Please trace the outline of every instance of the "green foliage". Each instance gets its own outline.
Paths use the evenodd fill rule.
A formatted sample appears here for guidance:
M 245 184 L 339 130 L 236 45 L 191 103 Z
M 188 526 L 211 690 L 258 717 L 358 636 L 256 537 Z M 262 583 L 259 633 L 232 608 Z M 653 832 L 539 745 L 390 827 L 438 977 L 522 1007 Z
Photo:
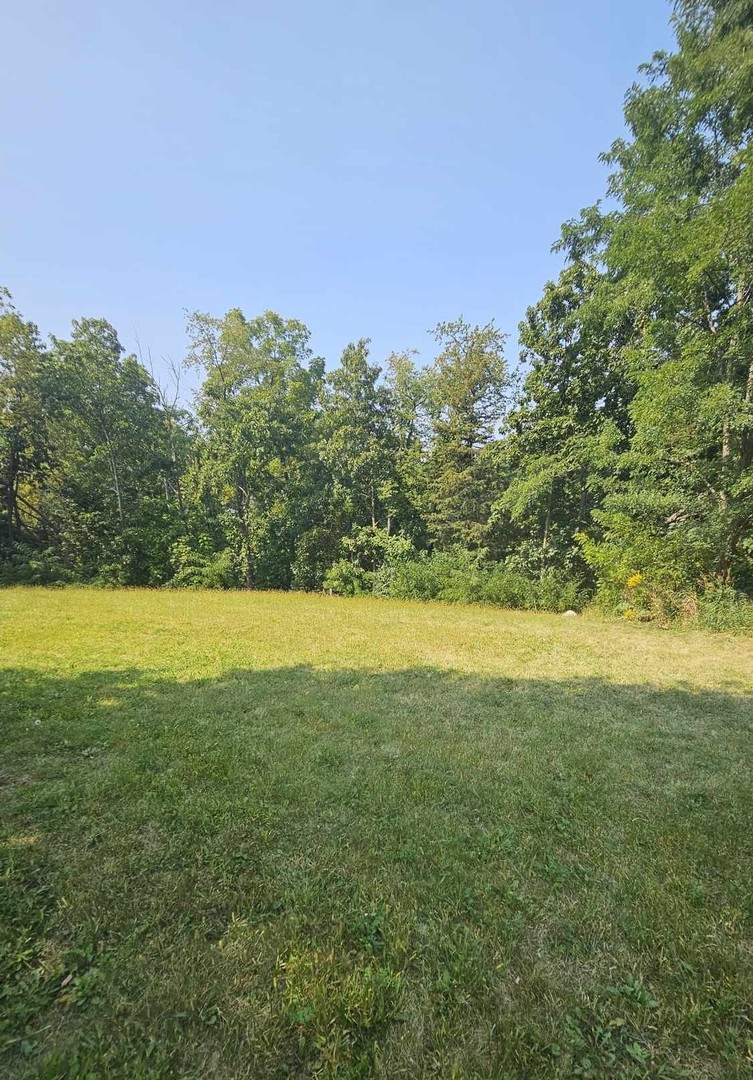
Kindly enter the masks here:
M 484 600 L 503 607 L 556 612 L 571 610 L 579 611 L 589 599 L 589 593 L 577 580 L 552 567 L 535 578 L 522 574 L 504 565 L 490 575 L 484 591 Z
M 184 461 L 174 415 L 164 406 L 151 376 L 133 356 L 125 356 L 114 329 L 102 320 L 85 319 L 74 323 L 70 340 L 53 339 L 50 348 L 43 347 L 33 324 L 23 322 L 6 297 L 0 311 L 0 436 L 5 517 L 0 522 L 0 556 L 4 556 L 3 578 L 20 581 L 75 580 L 106 584 L 158 584 L 170 570 L 169 549 L 180 527 L 180 510 L 175 494 Z
M 348 536 L 343 538 L 340 548 L 350 561 L 366 569 L 374 571 L 385 565 L 394 565 L 405 561 L 416 553 L 409 538 L 401 534 L 391 534 L 384 530 L 367 527 L 354 527 Z
M 742 633 L 753 630 L 753 600 L 728 586 L 717 585 L 702 592 L 698 600 L 698 622 L 704 627 L 711 630 Z
M 612 471 L 611 494 L 594 518 L 606 531 L 592 543 L 613 548 L 640 567 L 640 547 L 656 587 L 667 595 L 681 588 L 694 593 L 709 578 L 724 584 L 750 581 L 751 563 L 745 540 L 753 513 L 753 404 L 751 256 L 753 235 L 749 140 L 753 126 L 753 83 L 750 58 L 750 18 L 744 6 L 698 2 L 679 5 L 675 21 L 679 48 L 675 54 L 658 54 L 644 69 L 646 81 L 630 88 L 625 111 L 630 137 L 617 141 L 604 159 L 614 168 L 609 187 L 620 208 L 604 219 L 595 209 L 565 228 L 562 244 L 574 259 L 589 251 L 613 283 L 614 305 L 630 312 L 633 330 L 622 351 L 635 392 L 628 408 L 634 434 Z M 590 552 L 602 567 L 610 562 L 609 552 Z
M 338 557 L 340 549 L 340 539 L 333 525 L 325 526 L 319 525 L 308 529 L 297 540 L 294 560 L 291 567 L 291 588 L 306 591 L 314 591 L 321 588 L 328 570 Z
M 391 567 L 389 573 L 382 575 L 379 593 L 400 599 L 441 600 L 452 602 L 477 602 L 483 599 L 483 586 L 487 575 L 481 564 L 482 557 L 481 553 L 471 553 L 462 548 L 457 548 L 429 555 L 424 552 L 416 559 Z
M 133 356 L 126 356 L 113 327 L 97 318 L 74 321 L 70 338 L 48 343 L 0 292 L 0 582 L 288 589 L 428 597 L 553 610 L 580 606 L 594 592 L 601 608 L 638 619 L 707 618 L 708 625 L 746 624 L 727 590 L 753 596 L 753 105 L 752 18 L 748 1 L 684 0 L 674 6 L 675 52 L 655 54 L 625 97 L 625 133 L 607 152 L 609 209 L 597 204 L 564 224 L 558 245 L 566 266 L 520 323 L 521 369 L 512 374 L 505 357 L 505 335 L 492 323 L 444 322 L 435 327 L 436 356 L 420 366 L 411 352 L 392 353 L 383 364 L 372 362 L 367 338 L 349 343 L 331 371 L 311 353 L 308 327 L 269 311 L 251 319 L 235 307 L 220 318 L 199 312 L 189 315 L 187 364 L 202 373 L 192 413 L 165 391 Z
M 320 453 L 332 479 L 334 506 L 344 521 L 357 525 L 370 524 L 372 528 L 388 527 L 395 510 L 391 496 L 396 488 L 395 457 L 397 447 L 390 424 L 388 391 L 380 381 L 381 369 L 368 363 L 368 340 L 362 339 L 358 343 L 348 345 L 342 355 L 340 366 L 328 376 L 324 410 L 320 427 L 321 436 Z
M 346 558 L 342 558 L 335 561 L 324 576 L 323 585 L 324 590 L 342 596 L 355 596 L 370 592 L 373 579 L 373 572 L 366 570 Z
M 218 548 L 230 548 L 241 571 L 241 580 L 246 587 L 289 587 L 297 540 L 310 526 L 311 507 L 317 496 L 317 462 L 313 446 L 317 402 L 323 370 L 322 362 L 312 358 L 307 327 L 294 320 L 286 320 L 271 311 L 249 321 L 239 309 L 232 309 L 220 320 L 198 312 L 189 317 L 189 362 L 205 371 L 197 408 L 201 429 L 188 511 L 201 536 L 213 532 L 219 522 Z
M 713 554 L 710 538 L 702 527 L 693 528 L 683 518 L 683 512 L 672 495 L 663 496 L 655 490 L 640 491 L 631 485 L 624 494 L 607 496 L 601 510 L 594 514 L 603 531 L 599 542 L 583 534 L 581 540 L 584 558 L 596 575 L 600 604 L 623 613 L 632 612 L 666 619 L 680 615 L 692 596 Z M 636 573 L 641 576 L 640 588 L 628 588 L 626 584 Z
M 409 538 L 402 535 L 391 535 L 385 530 L 369 527 L 354 527 L 349 535 L 341 540 L 340 549 L 343 557 L 335 561 L 324 578 L 324 588 L 340 595 L 357 595 L 373 590 L 387 596 L 384 584 L 394 568 L 403 564 L 416 553 Z
M 627 407 L 632 391 L 621 349 L 629 334 L 629 322 L 614 302 L 612 283 L 596 266 L 582 259 L 567 266 L 556 283 L 549 283 L 539 304 L 529 309 L 520 329 L 523 362 L 530 367 L 517 403 L 506 419 L 506 435 L 498 454 L 506 479 L 505 487 L 492 509 L 492 541 L 498 551 L 535 572 L 553 566 L 582 577 L 584 569 L 575 536 L 587 525 L 594 509 L 598 506 L 616 466 L 617 452 L 625 446 L 630 429 Z
M 238 587 L 241 577 L 235 553 L 228 548 L 217 551 L 213 549 L 209 538 L 204 536 L 200 545 L 194 546 L 184 539 L 174 545 L 172 553 L 175 572 L 168 582 L 169 586 L 175 588 L 193 588 L 224 589 Z
M 533 578 L 503 564 L 483 562 L 483 553 L 469 553 L 460 547 L 450 551 L 419 555 L 417 559 L 402 561 L 377 575 L 374 591 L 380 595 L 403 599 L 437 600 L 454 603 L 486 603 L 504 607 L 557 612 L 570 609 L 579 610 L 586 601 L 586 593 L 575 581 L 551 569 Z
M 433 433 L 431 452 L 427 462 L 428 492 L 428 527 L 437 545 L 446 549 L 459 545 L 471 549 L 481 548 L 485 541 L 493 488 L 493 477 L 487 469 L 483 449 L 491 440 L 502 417 L 509 381 L 503 353 L 505 337 L 492 322 L 484 326 L 472 326 L 461 319 L 454 322 L 440 323 L 434 332 L 441 350 L 430 373 L 429 396 Z
M 0 564 L 0 585 L 48 585 L 69 583 L 75 581 L 74 573 L 67 567 L 55 549 L 38 549 L 31 544 L 17 542 L 7 552 L 5 558 Z

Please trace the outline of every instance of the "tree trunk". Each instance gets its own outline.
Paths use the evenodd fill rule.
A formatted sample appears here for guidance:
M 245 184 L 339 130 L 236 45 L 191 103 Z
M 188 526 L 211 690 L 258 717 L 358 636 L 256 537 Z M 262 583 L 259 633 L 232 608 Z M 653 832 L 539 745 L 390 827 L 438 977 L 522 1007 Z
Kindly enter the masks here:
M 725 416 L 723 420 L 722 429 L 722 459 L 726 460 L 730 457 L 731 451 L 731 428 L 729 416 Z M 734 374 L 733 369 L 733 359 L 731 350 L 728 350 L 725 366 L 725 380 L 731 386 L 733 383 Z
M 254 587 L 253 576 L 253 558 L 251 549 L 250 532 L 248 521 L 249 495 L 239 483 L 236 490 L 236 507 L 242 538 L 242 557 L 244 574 L 245 588 L 251 591 Z
M 553 498 L 553 485 L 551 485 L 548 494 L 547 505 L 542 540 L 542 551 L 546 551 L 548 545 L 550 525 L 551 525 L 551 517 Z
M 9 543 L 16 538 L 19 519 L 17 500 L 17 489 L 19 465 L 19 457 L 17 439 L 13 436 L 8 457 L 6 473 L 6 485 L 5 498 L 8 521 L 7 526 Z
M 124 516 L 122 498 L 117 467 L 114 457 L 111 457 L 111 464 L 116 496 L 119 520 L 121 525 L 124 523 Z
M 575 528 L 576 533 L 579 530 L 582 524 L 586 500 L 585 471 L 582 471 L 580 480 L 581 484 L 581 490 L 577 518 Z
M 743 470 L 747 470 L 753 463 L 753 432 L 749 431 L 745 432 L 741 441 L 741 465 Z M 750 405 L 753 401 L 753 362 L 752 360 L 748 370 L 745 395 L 744 398 L 746 404 Z
M 173 467 L 173 473 L 175 481 L 175 487 L 176 499 L 181 519 L 185 518 L 180 471 L 178 466 L 177 453 L 175 448 L 174 427 L 172 421 L 170 421 L 169 430 L 169 436 L 171 459 Z
M 124 522 L 124 514 L 120 482 L 114 450 L 106 428 L 104 434 L 105 439 L 108 450 L 108 455 L 113 482 L 117 505 L 119 521 L 122 526 Z
M 177 468 L 177 462 L 175 462 L 176 499 L 181 519 L 185 519 L 185 513 L 182 492 L 182 488 L 180 474 Z

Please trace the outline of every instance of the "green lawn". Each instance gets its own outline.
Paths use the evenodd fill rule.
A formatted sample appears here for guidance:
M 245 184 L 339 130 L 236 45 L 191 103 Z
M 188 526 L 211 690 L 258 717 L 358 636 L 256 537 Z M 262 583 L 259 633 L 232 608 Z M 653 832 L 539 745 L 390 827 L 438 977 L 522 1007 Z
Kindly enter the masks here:
M 750 640 L 488 609 L 272 594 L 109 592 L 67 589 L 0 591 L 0 818 L 2 825 L 0 1075 L 11 1077 L 488 1077 L 731 1078 L 749 1075 L 753 1034 L 753 782 L 753 651 Z

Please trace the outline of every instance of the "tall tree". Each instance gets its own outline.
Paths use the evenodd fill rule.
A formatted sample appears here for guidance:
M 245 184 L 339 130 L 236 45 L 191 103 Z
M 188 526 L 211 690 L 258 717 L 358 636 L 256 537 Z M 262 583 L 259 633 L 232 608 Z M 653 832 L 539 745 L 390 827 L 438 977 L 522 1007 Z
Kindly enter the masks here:
M 620 279 L 621 304 L 632 309 L 635 334 L 625 355 L 636 391 L 630 410 L 635 433 L 610 495 L 596 515 L 605 541 L 588 549 L 604 583 L 614 587 L 632 570 L 643 571 L 659 585 L 687 590 L 709 580 L 753 584 L 753 552 L 749 540 L 753 511 L 753 197 L 751 133 L 753 126 L 753 7 L 742 0 L 687 0 L 676 7 L 677 52 L 657 54 L 644 69 L 645 81 L 628 92 L 625 113 L 630 137 L 616 141 L 606 159 L 613 169 L 609 190 L 620 209 L 597 225 L 602 235 L 595 238 L 593 219 L 570 225 L 569 234 L 579 245 L 601 241 L 605 265 Z
M 9 291 L 0 287 L 0 492 L 3 496 L 0 511 L 0 553 L 4 550 L 7 557 L 15 544 L 25 539 L 31 542 L 40 538 L 41 530 L 38 501 L 35 490 L 46 453 L 46 429 L 42 382 L 43 376 L 44 349 L 36 325 L 24 320 L 14 306 Z
M 176 527 L 175 507 L 165 493 L 165 477 L 170 466 L 165 419 L 152 377 L 133 355 L 126 355 L 113 327 L 102 319 L 75 320 L 70 340 L 53 339 L 45 381 L 47 399 L 50 455 L 40 502 L 46 520 L 54 527 L 55 546 L 71 567 L 85 576 L 102 576 L 121 584 L 149 584 L 162 579 Z
M 314 447 L 316 409 L 323 373 L 323 362 L 312 359 L 307 328 L 301 323 L 269 312 L 249 321 L 239 309 L 233 309 L 219 319 L 198 312 L 189 317 L 189 364 L 203 368 L 206 376 L 198 395 L 197 412 L 203 434 L 192 481 L 195 518 L 197 514 L 202 527 L 221 531 L 219 542 L 230 547 L 244 587 L 289 587 L 297 538 L 307 530 L 317 490 L 317 463 Z
M 369 363 L 368 339 L 362 339 L 345 347 L 339 366 L 327 377 L 327 390 L 321 430 L 321 455 L 333 479 L 335 501 L 348 528 L 354 525 L 368 525 L 385 528 L 389 532 L 393 525 L 396 480 L 395 457 L 397 446 L 391 424 L 389 394 L 381 380 L 381 367 Z
M 628 409 L 632 388 L 626 369 L 624 346 L 630 341 L 630 318 L 615 301 L 615 283 L 605 271 L 593 262 L 581 258 L 564 269 L 557 282 L 548 284 L 539 303 L 529 309 L 520 329 L 521 359 L 528 369 L 517 404 L 507 418 L 499 460 L 507 479 L 505 489 L 494 507 L 495 541 L 500 553 L 512 555 L 516 563 L 530 570 L 545 570 L 549 565 L 583 572 L 577 536 L 589 521 L 592 510 L 599 505 L 619 451 L 626 448 L 631 430 Z
M 483 326 L 469 325 L 462 318 L 453 322 L 440 323 L 433 333 L 441 348 L 431 371 L 432 448 L 427 467 L 428 478 L 429 528 L 435 542 L 442 549 L 458 544 L 472 549 L 482 547 L 488 537 L 488 522 L 492 500 L 492 479 L 484 452 L 498 427 L 503 412 L 510 381 L 504 357 L 505 336 L 491 322 Z
M 430 372 L 417 366 L 412 352 L 393 353 L 388 357 L 385 378 L 394 453 L 394 473 L 391 483 L 391 503 L 401 530 L 418 546 L 425 547 L 428 537 L 425 517 L 427 501 L 426 464 L 431 438 L 430 397 Z

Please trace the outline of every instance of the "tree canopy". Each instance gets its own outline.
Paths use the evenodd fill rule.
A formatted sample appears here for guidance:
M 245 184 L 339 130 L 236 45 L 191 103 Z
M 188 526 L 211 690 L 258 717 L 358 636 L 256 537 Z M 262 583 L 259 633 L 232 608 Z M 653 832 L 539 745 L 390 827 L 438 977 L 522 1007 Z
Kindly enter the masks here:
M 676 49 L 654 54 L 625 96 L 626 133 L 603 155 L 611 171 L 606 200 L 565 223 L 557 245 L 565 265 L 519 325 L 520 363 L 511 362 L 503 330 L 455 318 L 434 328 L 435 356 L 424 362 L 409 351 L 375 359 L 366 338 L 347 344 L 334 366 L 313 355 L 307 326 L 269 311 L 253 318 L 235 307 L 219 318 L 198 311 L 188 316 L 186 362 L 202 379 L 192 403 L 179 404 L 119 342 L 115 329 L 102 319 L 75 320 L 69 338 L 47 340 L 16 309 L 7 290 L 0 295 L 0 580 L 216 587 L 375 589 L 423 589 L 427 574 L 483 575 L 518 574 L 534 597 L 555 580 L 627 614 L 686 611 L 716 590 L 753 594 L 753 4 L 750 0 L 681 0 L 673 9 Z

